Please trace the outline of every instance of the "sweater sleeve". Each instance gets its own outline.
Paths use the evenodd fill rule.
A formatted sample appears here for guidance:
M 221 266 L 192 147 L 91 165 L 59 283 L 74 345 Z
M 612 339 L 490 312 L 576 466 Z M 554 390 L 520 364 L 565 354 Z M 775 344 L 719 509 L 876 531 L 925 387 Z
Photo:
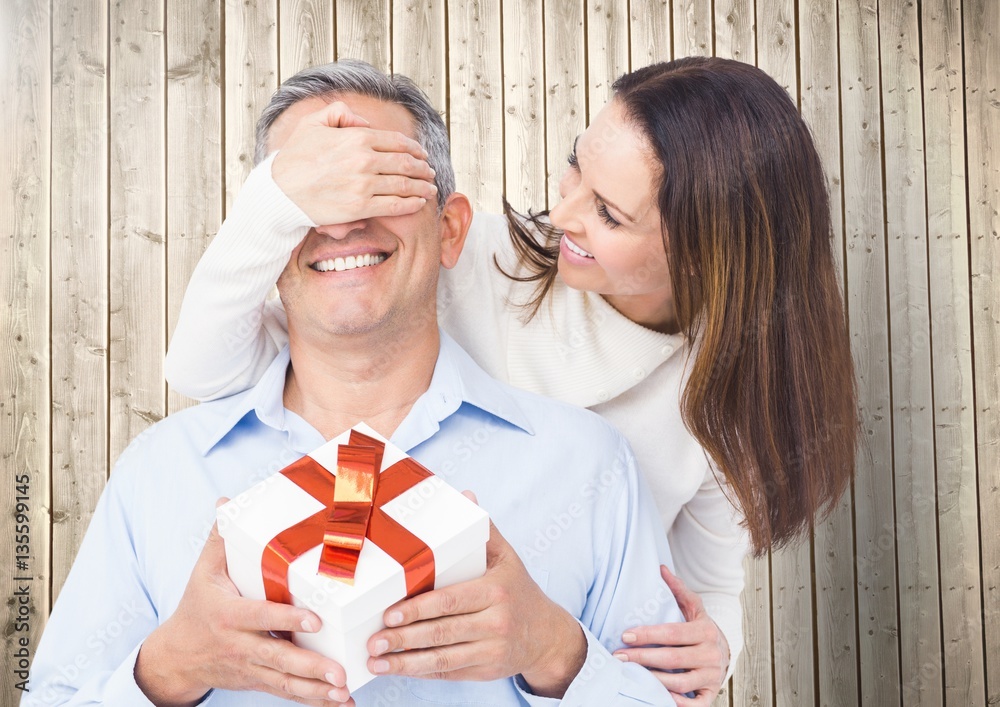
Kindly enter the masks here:
M 744 586 L 743 563 L 749 548 L 749 536 L 740 524 L 741 518 L 725 493 L 710 468 L 696 495 L 682 507 L 668 533 L 668 537 L 677 575 L 703 600 L 706 611 L 725 636 L 730 648 L 730 661 L 726 679 L 731 676 L 743 646 L 742 613 L 740 596 Z
M 287 339 L 287 326 L 280 299 L 267 300 L 268 295 L 288 261 L 291 252 L 314 224 L 280 189 L 271 177 L 272 155 L 252 171 L 228 216 L 196 267 L 187 288 L 165 363 L 165 377 L 178 392 L 200 400 L 220 398 L 244 390 L 256 383 Z

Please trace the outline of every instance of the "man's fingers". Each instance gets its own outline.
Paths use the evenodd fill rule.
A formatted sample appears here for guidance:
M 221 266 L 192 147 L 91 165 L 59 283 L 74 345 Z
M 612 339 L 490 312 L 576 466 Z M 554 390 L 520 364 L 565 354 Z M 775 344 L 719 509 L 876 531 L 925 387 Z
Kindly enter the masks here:
M 474 613 L 485 609 L 490 603 L 487 592 L 481 591 L 477 579 L 440 589 L 429 591 L 391 606 L 385 613 L 384 620 L 387 626 L 392 627 L 406 626 L 416 622 L 456 615 Z M 373 638 L 380 636 L 380 631 Z
M 247 630 L 264 632 L 279 631 L 316 632 L 321 628 L 321 620 L 312 612 L 284 604 L 273 602 L 240 598 L 240 601 L 235 601 L 227 607 L 229 625 L 238 630 Z
M 285 673 L 263 666 L 257 666 L 253 671 L 255 679 L 259 681 L 258 689 L 282 698 L 306 704 L 342 704 L 350 699 L 349 691 L 344 687 L 336 687 L 322 680 L 309 679 Z
M 297 646 L 281 639 L 261 636 L 254 639 L 252 644 L 247 644 L 251 662 L 255 665 L 291 677 L 301 678 L 325 684 L 328 690 L 332 688 L 343 688 L 346 684 L 346 675 L 342 665 L 315 652 Z M 323 697 L 323 695 L 301 695 L 304 696 Z
M 399 650 L 411 650 L 445 646 L 490 637 L 485 633 L 477 628 L 475 624 L 462 618 L 446 617 L 438 619 L 421 621 L 404 627 L 382 631 L 372 636 L 368 643 L 369 654 L 375 657 Z
M 369 659 L 368 669 L 375 674 L 392 674 L 418 677 L 433 674 L 444 679 L 448 679 L 448 673 L 482 663 L 481 648 L 471 642 L 448 646 L 392 653 Z

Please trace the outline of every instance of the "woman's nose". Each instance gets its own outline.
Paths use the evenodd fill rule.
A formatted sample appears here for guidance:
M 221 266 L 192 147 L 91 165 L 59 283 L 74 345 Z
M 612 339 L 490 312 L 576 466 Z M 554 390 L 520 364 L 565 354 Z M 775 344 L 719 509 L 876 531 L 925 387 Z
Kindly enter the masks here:
M 565 175 L 560 181 L 559 187 L 560 199 L 558 203 L 550 209 L 549 215 L 551 223 L 560 230 L 573 232 L 579 230 L 579 221 L 576 215 L 578 205 L 575 202 L 575 185 L 571 184 L 570 175 Z

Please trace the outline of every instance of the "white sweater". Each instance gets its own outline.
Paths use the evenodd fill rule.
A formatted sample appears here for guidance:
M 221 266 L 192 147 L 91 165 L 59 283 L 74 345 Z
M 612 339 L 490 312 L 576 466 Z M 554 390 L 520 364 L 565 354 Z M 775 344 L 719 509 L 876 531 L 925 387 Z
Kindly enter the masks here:
M 683 424 L 679 404 L 689 346 L 683 335 L 666 335 L 644 328 L 621 315 L 600 296 L 567 288 L 559 278 L 536 317 L 524 325 L 521 310 L 511 304 L 525 301 L 534 285 L 514 282 L 500 273 L 493 263 L 494 253 L 511 273 L 515 259 L 503 216 L 475 215 L 459 264 L 452 270 L 442 270 L 438 299 L 439 324 L 492 376 L 527 390 L 590 408 L 618 427 L 630 442 L 653 494 L 667 532 L 678 576 L 702 597 L 707 611 L 727 638 L 731 651 L 730 674 L 743 644 L 740 596 L 744 583 L 742 562 L 748 551 L 748 538 L 705 453 Z M 271 157 L 252 171 L 232 210 L 192 274 L 165 364 L 166 379 L 181 393 L 203 400 L 235 393 L 255 383 L 287 340 L 286 321 L 279 299 L 268 297 L 290 254 L 313 224 L 271 179 Z

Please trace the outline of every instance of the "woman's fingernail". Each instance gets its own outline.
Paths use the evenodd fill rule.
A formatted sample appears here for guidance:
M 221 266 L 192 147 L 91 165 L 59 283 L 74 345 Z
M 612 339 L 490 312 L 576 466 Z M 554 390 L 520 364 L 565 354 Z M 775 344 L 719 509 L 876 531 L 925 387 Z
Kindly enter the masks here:
M 330 672 L 325 674 L 325 680 L 336 687 L 341 687 L 341 688 L 345 686 L 344 680 L 334 673 Z
M 346 702 L 349 698 L 349 692 L 342 688 L 336 688 L 328 691 L 328 697 L 332 700 L 340 702 Z
M 622 640 L 626 643 L 634 643 L 636 640 L 636 634 L 629 632 L 627 632 L 622 635 Z
M 389 613 L 386 619 L 386 624 L 389 626 L 395 626 L 400 624 L 403 620 L 403 616 L 401 612 L 397 611 L 394 611 Z
M 373 665 L 373 672 L 377 674 L 384 673 L 388 671 L 389 667 L 389 663 L 384 660 L 376 660 Z
M 376 641 L 374 651 L 374 655 L 380 655 L 384 653 L 388 650 L 388 644 L 387 640 L 381 639 Z
M 623 662 L 628 662 L 628 657 L 626 654 L 622 653 L 615 653 L 614 656 L 616 658 L 620 661 Z
M 312 621 L 308 618 L 301 620 L 301 626 L 303 631 L 310 632 L 315 632 L 316 630 Z

